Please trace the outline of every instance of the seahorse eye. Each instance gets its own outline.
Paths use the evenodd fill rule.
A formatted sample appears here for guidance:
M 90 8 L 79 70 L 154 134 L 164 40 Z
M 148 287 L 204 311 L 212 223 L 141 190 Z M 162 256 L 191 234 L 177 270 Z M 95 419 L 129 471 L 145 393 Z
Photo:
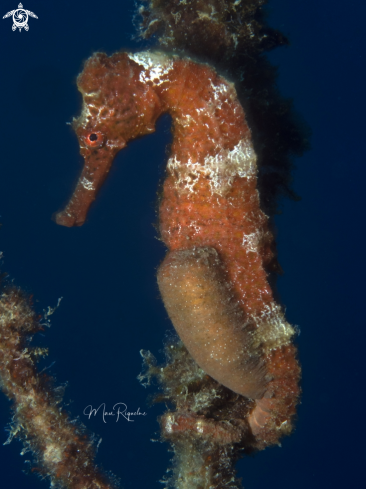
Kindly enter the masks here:
M 86 135 L 84 140 L 88 146 L 94 148 L 98 148 L 102 147 L 105 141 L 104 135 L 100 132 L 96 131 Z

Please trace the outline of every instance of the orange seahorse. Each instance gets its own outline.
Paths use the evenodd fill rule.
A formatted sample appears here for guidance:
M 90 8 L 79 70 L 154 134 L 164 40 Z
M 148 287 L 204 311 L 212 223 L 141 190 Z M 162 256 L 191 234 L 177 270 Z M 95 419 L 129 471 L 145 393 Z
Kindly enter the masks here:
M 56 215 L 56 223 L 66 226 L 78 226 L 84 223 L 88 210 L 104 180 L 117 153 L 132 139 L 154 131 L 157 118 L 163 113 L 169 112 L 173 120 L 173 138 L 160 207 L 160 234 L 169 251 L 158 272 L 158 283 L 166 309 L 181 339 L 199 366 L 217 381 L 239 394 L 257 400 L 248 421 L 259 448 L 277 442 L 281 435 L 290 431 L 299 395 L 298 383 L 300 372 L 292 339 L 295 330 L 286 321 L 281 308 L 274 300 L 265 269 L 274 258 L 273 241 L 266 215 L 261 211 L 257 186 L 256 156 L 243 109 L 237 97 L 234 85 L 218 75 L 212 67 L 163 53 L 142 52 L 137 54 L 117 53 L 109 57 L 103 53 L 96 53 L 86 63 L 83 71 L 78 78 L 78 87 L 83 97 L 83 112 L 73 123 L 85 163 L 75 190 L 65 209 Z

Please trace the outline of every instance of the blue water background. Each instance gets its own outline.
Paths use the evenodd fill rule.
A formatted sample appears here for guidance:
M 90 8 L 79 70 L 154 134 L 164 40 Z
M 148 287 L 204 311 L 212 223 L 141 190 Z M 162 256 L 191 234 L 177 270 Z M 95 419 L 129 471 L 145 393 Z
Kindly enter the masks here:
M 50 353 L 41 368 L 54 364 L 50 370 L 59 383 L 69 382 L 65 395 L 69 411 L 102 439 L 96 461 L 121 478 L 124 489 L 159 488 L 171 456 L 165 444 L 150 441 L 159 437 L 156 419 L 165 407 L 148 405 L 147 398 L 156 388 L 144 389 L 135 378 L 141 370 L 140 348 L 151 350 L 160 360 L 163 341 L 172 328 L 160 301 L 154 273 L 165 252 L 151 224 L 155 220 L 156 192 L 166 162 L 166 145 L 170 140 L 168 117 L 158 122 L 156 134 L 133 142 L 119 155 L 83 228 L 69 229 L 55 225 L 50 216 L 64 204 L 72 190 L 81 168 L 77 139 L 67 123 L 80 113 L 81 98 L 76 89 L 76 79 L 84 60 L 97 50 L 110 54 L 117 50 L 142 48 L 132 37 L 135 31 L 131 19 L 135 8 L 134 1 L 114 2 L 76 1 L 50 2 L 25 0 L 24 7 L 36 13 L 39 19 L 29 19 L 29 32 L 11 32 L 11 19 L 0 20 L 1 145 L 0 164 L 0 250 L 5 253 L 1 266 L 15 283 L 34 296 L 38 312 L 54 304 L 63 295 L 61 306 L 52 317 L 52 326 L 36 343 L 49 347 Z M 365 297 L 365 73 L 364 2 L 271 0 L 269 10 L 271 23 L 291 38 L 291 46 L 273 52 L 270 57 L 279 67 L 279 85 L 284 95 L 293 98 L 296 107 L 313 129 L 312 150 L 295 162 L 294 188 L 302 198 L 300 202 L 281 201 L 282 214 L 276 219 L 280 262 L 286 274 L 279 281 L 279 288 L 289 321 L 300 327 L 299 347 L 303 373 L 303 395 L 296 432 L 278 448 L 272 448 L 238 463 L 245 489 L 365 488 Z M 3 395 L 0 399 L 0 488 L 5 489 L 43 489 L 50 484 L 22 473 L 30 454 L 20 456 L 21 444 L 17 441 L 2 447 L 8 435 L 4 429 L 10 418 L 9 403 Z M 148 414 L 133 421 L 104 422 L 99 416 L 89 421 L 82 413 L 87 405 L 99 406 L 103 401 L 110 408 L 117 402 L 124 402 L 132 412 L 138 408 Z M 1 16 L 16 8 L 17 0 L 1 1 Z

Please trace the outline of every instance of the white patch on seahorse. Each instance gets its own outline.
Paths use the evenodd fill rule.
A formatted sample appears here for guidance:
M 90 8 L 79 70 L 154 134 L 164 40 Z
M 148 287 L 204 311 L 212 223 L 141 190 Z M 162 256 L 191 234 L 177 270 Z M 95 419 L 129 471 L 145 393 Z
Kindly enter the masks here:
M 256 323 L 257 327 L 253 335 L 254 347 L 262 347 L 264 352 L 267 353 L 272 350 L 279 348 L 290 343 L 291 339 L 296 332 L 296 329 L 287 322 L 283 312 L 281 306 L 272 301 L 270 304 L 264 306 L 264 307 L 260 314 L 252 317 Z
M 95 190 L 95 188 L 93 182 L 88 180 L 84 177 L 82 178 L 81 184 L 85 189 L 90 191 Z
M 260 234 L 259 232 L 255 232 L 243 236 L 243 239 L 242 244 L 245 249 L 246 252 L 257 252 L 258 250 L 258 246 L 260 238 Z
M 232 184 L 235 177 L 248 178 L 255 178 L 257 173 L 256 156 L 251 140 L 247 138 L 240 141 L 232 150 L 221 149 L 215 156 L 209 156 L 204 159 L 203 163 L 195 162 L 190 159 L 183 164 L 174 156 L 168 159 L 167 170 L 177 175 L 176 186 L 177 188 L 193 192 L 196 179 L 200 176 L 204 176 L 208 177 L 212 193 L 223 194 L 228 191 Z
M 210 79 L 210 84 L 212 88 L 212 90 L 213 96 L 215 101 L 218 102 L 222 99 L 222 95 L 223 96 L 229 97 L 228 96 L 234 97 L 236 94 L 234 86 L 234 84 L 229 82 L 230 81 L 220 79 L 224 81 L 220 81 L 218 84 L 214 84 Z
M 167 80 L 161 79 L 168 74 L 173 67 L 173 59 L 160 52 L 153 52 L 145 51 L 133 54 L 128 54 L 129 58 L 136 62 L 144 67 L 145 71 L 142 71 L 140 75 L 140 81 L 145 83 L 150 81 L 156 85 L 159 85 Z

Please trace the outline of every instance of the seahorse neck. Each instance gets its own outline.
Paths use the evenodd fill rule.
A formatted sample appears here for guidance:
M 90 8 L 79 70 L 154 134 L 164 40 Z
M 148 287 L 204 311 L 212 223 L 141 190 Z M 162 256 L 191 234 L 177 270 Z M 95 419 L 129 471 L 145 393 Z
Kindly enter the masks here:
M 232 149 L 245 137 L 250 139 L 250 132 L 246 123 L 243 109 L 237 98 L 234 85 L 217 74 L 213 68 L 205 64 L 200 64 L 188 59 L 182 59 L 177 56 L 169 56 L 160 52 L 144 52 L 131 55 L 131 59 L 144 67 L 139 80 L 152 85 L 162 103 L 162 111 L 170 113 L 173 119 L 173 130 L 174 138 L 172 148 L 172 156 L 177 155 L 183 163 L 193 159 L 201 164 L 206 156 L 214 156 L 222 149 Z
M 234 85 L 217 74 L 213 68 L 205 64 L 196 63 L 189 59 L 182 59 L 177 56 L 169 56 L 160 52 L 142 52 L 130 56 L 133 60 L 144 68 L 140 75 L 140 81 L 153 87 L 161 103 L 161 110 L 170 114 L 173 120 L 173 141 L 171 147 L 171 153 L 168 163 L 168 171 L 176 176 L 178 187 L 190 190 L 198 176 L 203 176 L 209 180 L 213 192 L 220 193 L 226 192 L 235 177 L 252 177 L 256 175 L 256 157 L 251 140 L 251 132 L 247 125 L 243 109 L 237 97 Z

